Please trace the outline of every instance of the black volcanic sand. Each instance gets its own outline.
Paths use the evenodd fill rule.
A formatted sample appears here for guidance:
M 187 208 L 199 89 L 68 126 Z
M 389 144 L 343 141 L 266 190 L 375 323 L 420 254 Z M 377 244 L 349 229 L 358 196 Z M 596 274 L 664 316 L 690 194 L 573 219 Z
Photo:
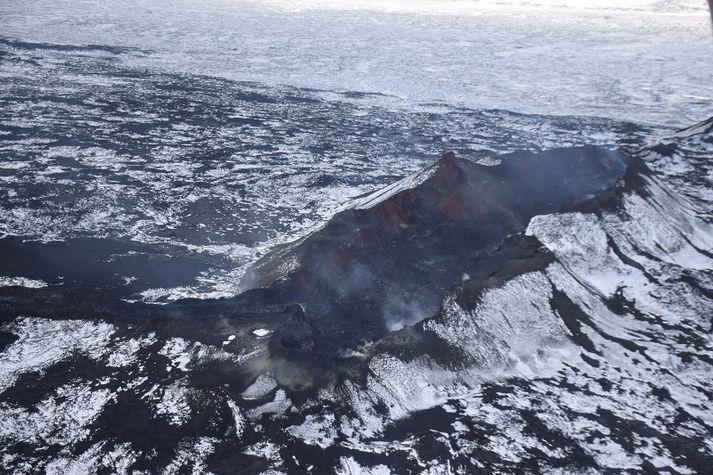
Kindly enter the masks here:
M 357 349 L 366 342 L 379 342 L 372 350 L 395 352 L 402 357 L 427 353 L 438 359 L 458 361 L 461 355 L 451 355 L 444 342 L 429 340 L 410 324 L 436 316 L 444 296 L 459 289 L 456 295 L 468 308 L 484 290 L 523 272 L 544 268 L 553 258 L 535 238 L 521 235 L 532 216 L 592 206 L 598 197 L 606 197 L 618 181 L 642 172 L 645 165 L 618 152 L 596 147 L 560 148 L 542 153 L 520 152 L 498 157 L 502 164 L 490 166 L 460 159 L 450 152 L 416 176 L 417 186 L 401 189 L 365 205 L 363 209 L 349 209 L 334 216 L 324 227 L 305 238 L 272 251 L 249 271 L 242 285 L 253 288 L 233 298 L 209 300 L 184 300 L 161 306 L 124 301 L 133 292 L 152 287 L 167 287 L 189 281 L 204 269 L 198 260 L 171 257 L 164 248 L 99 239 L 83 239 L 54 243 L 24 242 L 16 238 L 0 239 L 0 275 L 20 275 L 49 282 L 49 287 L 37 289 L 14 287 L 0 288 L 0 320 L 9 321 L 21 314 L 51 318 L 100 318 L 126 328 L 150 330 L 165 338 L 181 337 L 219 346 L 231 334 L 245 335 L 259 327 L 273 331 L 267 342 L 269 358 L 252 369 L 218 368 L 202 383 L 219 385 L 228 372 L 238 386 L 247 387 L 258 372 L 269 370 L 293 396 L 341 376 L 358 379 L 364 375 L 365 359 L 344 356 L 346 350 Z M 135 278 L 128 285 L 122 279 L 127 276 Z M 254 345 L 254 339 L 244 339 L 247 345 Z

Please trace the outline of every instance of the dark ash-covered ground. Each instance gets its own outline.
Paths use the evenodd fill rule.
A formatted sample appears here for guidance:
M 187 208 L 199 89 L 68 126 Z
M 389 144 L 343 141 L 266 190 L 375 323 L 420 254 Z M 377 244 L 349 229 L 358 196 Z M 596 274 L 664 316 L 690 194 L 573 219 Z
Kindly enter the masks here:
M 544 117 L 440 108 L 430 112 L 391 112 L 349 95 L 330 101 L 315 91 L 269 88 L 214 79 L 131 70 L 115 59 L 142 51 L 26 43 L 6 38 L 2 44 L 2 164 L 0 264 L 0 433 L 3 470 L 14 473 L 166 472 L 297 473 L 657 472 L 704 473 L 713 461 L 712 362 L 713 238 L 710 213 L 713 142 L 711 120 L 677 133 L 599 119 Z M 27 79 L 45 76 L 44 90 Z M 667 136 L 648 147 L 650 138 Z

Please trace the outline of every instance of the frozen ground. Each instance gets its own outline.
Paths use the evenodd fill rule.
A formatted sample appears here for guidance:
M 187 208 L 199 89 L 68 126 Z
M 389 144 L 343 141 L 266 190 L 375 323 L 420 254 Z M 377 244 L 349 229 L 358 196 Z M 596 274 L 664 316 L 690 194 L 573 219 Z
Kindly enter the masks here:
M 205 261 L 207 269 L 184 285 L 143 289 L 138 298 L 153 300 L 234 294 L 245 267 L 273 245 L 298 237 L 325 220 L 348 198 L 385 185 L 417 169 L 446 149 L 477 160 L 495 152 L 582 144 L 639 145 L 709 114 L 713 91 L 713 62 L 709 61 L 710 29 L 704 8 L 694 2 L 570 2 L 562 9 L 547 1 L 529 4 L 461 1 L 371 2 L 126 1 L 98 2 L 22 0 L 0 4 L 0 159 L 0 233 L 45 240 L 98 236 L 179 247 Z
M 209 75 L 222 78 L 319 89 L 324 94 L 340 91 L 355 91 L 387 95 L 373 100 L 391 107 L 401 108 L 434 101 L 474 108 L 491 108 L 550 115 L 591 115 L 650 123 L 685 125 L 707 117 L 713 97 L 713 65 L 710 59 L 711 28 L 704 1 L 684 0 L 604 2 L 593 1 L 555 1 L 513 2 L 433 0 L 367 2 L 351 0 L 339 1 L 297 0 L 259 2 L 238 0 L 178 1 L 119 0 L 110 2 L 90 1 L 7 0 L 0 5 L 0 30 L 6 38 L 53 44 L 94 45 L 137 48 L 135 54 L 122 57 L 121 62 L 133 67 L 164 71 Z
M 46 292 L 62 292 L 63 286 L 5 281 L 0 308 L 6 321 L 0 328 L 0 440 L 5 446 L 0 466 L 12 473 L 82 473 L 98 471 L 153 473 L 455 473 L 527 471 L 541 473 L 665 472 L 686 474 L 703 473 L 713 459 L 713 449 L 711 308 L 713 298 L 711 218 L 704 190 L 711 190 L 711 122 L 636 153 L 666 170 L 668 183 L 688 182 L 687 189 L 673 187 L 645 171 L 632 169 L 617 185 L 577 211 L 535 216 L 515 242 L 535 238 L 534 255 L 522 254 L 495 270 L 480 288 L 478 259 L 444 300 L 438 313 L 375 342 L 367 342 L 342 358 L 363 360 L 368 372 L 332 382 L 306 393 L 283 386 L 286 370 L 293 381 L 308 373 L 298 360 L 278 360 L 274 345 L 291 334 L 284 332 L 291 310 L 258 299 L 245 308 L 244 300 L 183 302 L 181 307 L 149 305 L 141 318 L 131 318 L 131 306 L 118 315 L 91 294 L 81 295 L 80 309 L 99 308 L 96 314 L 55 318 L 62 308 L 47 308 Z M 36 295 L 31 311 L 51 318 L 18 317 L 8 310 L 21 295 Z M 356 204 L 378 206 L 378 198 Z M 696 181 L 685 179 L 696 168 Z M 170 319 L 161 314 L 178 309 Z
M 713 180 L 711 122 L 694 130 L 674 131 L 713 114 L 713 40 L 704 1 L 378 1 L 67 1 L 5 0 L 0 3 L 0 295 L 0 468 L 13 473 L 155 472 L 274 473 L 470 473 L 477 468 L 505 473 L 524 468 L 551 473 L 645 471 L 697 472 L 713 463 L 711 303 L 713 298 L 711 222 Z M 535 217 L 527 230 L 554 262 L 485 290 L 473 307 L 460 305 L 456 295 L 445 295 L 440 313 L 412 327 L 465 356 L 457 366 L 441 366 L 438 355 L 378 352 L 378 342 L 367 342 L 345 358 L 367 358 L 369 377 L 325 387 L 312 396 L 294 395 L 270 371 L 270 345 L 279 333 L 282 308 L 252 315 L 247 323 L 231 313 L 213 320 L 161 319 L 176 304 L 144 306 L 147 322 L 113 320 L 90 305 L 69 316 L 46 299 L 31 312 L 12 313 L 13 298 L 67 292 L 78 300 L 169 302 L 187 296 L 204 300 L 182 304 L 213 312 L 242 290 L 238 284 L 247 267 L 274 246 L 304 236 L 349 203 L 367 206 L 375 200 L 351 198 L 386 186 L 426 166 L 444 151 L 497 167 L 495 155 L 519 149 L 539 150 L 585 144 L 620 146 L 645 160 L 661 177 L 644 181 L 639 192 L 622 191 L 616 208 Z M 299 366 L 287 366 L 299 379 Z
M 185 296 L 233 295 L 245 266 L 276 243 L 294 239 L 325 220 L 349 198 L 387 184 L 419 168 L 447 149 L 467 157 L 479 159 L 501 152 L 591 143 L 636 146 L 669 129 L 593 117 L 526 115 L 499 110 L 476 110 L 444 104 L 418 105 L 399 110 L 385 106 L 382 95 L 351 92 L 328 93 L 285 86 L 274 87 L 207 76 L 148 69 L 132 64 L 149 53 L 110 46 L 71 46 L 6 39 L 0 40 L 2 86 L 0 118 L 0 181 L 0 233 L 47 241 L 85 236 L 124 239 L 156 245 L 178 247 L 206 262 L 208 268 L 195 280 L 170 288 L 144 288 L 140 297 L 152 300 Z M 129 283 L 134 275 L 121 274 Z

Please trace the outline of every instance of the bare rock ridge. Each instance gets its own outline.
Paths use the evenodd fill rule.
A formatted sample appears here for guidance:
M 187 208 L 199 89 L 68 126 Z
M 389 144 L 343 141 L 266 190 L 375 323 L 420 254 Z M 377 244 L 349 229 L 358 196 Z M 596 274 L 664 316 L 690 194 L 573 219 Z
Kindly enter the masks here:
M 384 189 L 357 198 L 320 229 L 298 241 L 277 248 L 255 264 L 243 280 L 244 293 L 232 299 L 181 301 L 161 307 L 127 302 L 115 296 L 105 280 L 80 279 L 41 289 L 4 288 L 0 303 L 5 320 L 26 313 L 51 318 L 98 318 L 150 327 L 171 336 L 179 336 L 217 344 L 235 330 L 260 326 L 269 327 L 268 363 L 261 363 L 258 372 L 271 367 L 274 373 L 301 372 L 303 381 L 295 387 L 309 387 L 340 374 L 360 374 L 365 360 L 344 357 L 369 342 L 378 341 L 396 330 L 406 329 L 387 339 L 376 349 L 446 354 L 436 341 L 431 349 L 409 338 L 409 326 L 437 315 L 445 296 L 464 281 L 472 299 L 477 299 L 477 290 L 552 261 L 552 256 L 542 250 L 536 238 L 522 235 L 532 216 L 561 212 L 590 205 L 594 198 L 617 194 L 616 186 L 631 186 L 637 176 L 650 173 L 641 160 L 600 147 L 586 146 L 551 150 L 539 153 L 523 151 L 475 162 L 447 153 L 431 166 Z
M 216 473 L 261 473 L 265 471 L 332 473 L 352 462 L 368 467 L 392 467 L 405 473 L 420 473 L 429 467 L 500 472 L 652 472 L 705 473 L 711 462 L 711 403 L 713 275 L 713 220 L 710 212 L 712 121 L 706 121 L 642 150 L 628 152 L 586 147 L 509 154 L 473 162 L 447 154 L 431 166 L 384 189 L 356 198 L 313 234 L 269 252 L 244 278 L 245 291 L 233 298 L 175 301 L 164 306 L 130 301 L 142 283 L 173 285 L 174 271 L 191 275 L 201 270 L 194 262 L 175 260 L 165 251 L 102 239 L 48 244 L 5 238 L 0 241 L 0 273 L 16 280 L 0 289 L 0 405 L 5 411 L 0 437 L 12 456 L 4 458 L 6 472 L 62 458 L 81 460 L 89 454 L 93 465 L 113 473 L 111 460 L 91 455 L 91 450 L 130 450 L 129 470 L 160 472 L 172 463 L 197 457 L 205 471 Z M 115 269 L 136 269 L 137 281 L 115 283 Z M 193 456 L 184 451 L 202 444 L 211 448 Z
M 610 190 L 625 174 L 631 160 L 621 153 L 595 147 L 550 150 L 543 153 L 520 152 L 477 163 L 447 153 L 433 165 L 383 190 L 355 199 L 351 208 L 339 213 L 319 230 L 303 239 L 275 250 L 256 264 L 243 281 L 245 287 L 276 287 L 304 308 L 305 316 L 325 337 L 325 347 L 335 346 L 334 350 L 354 347 L 362 342 L 380 338 L 389 331 L 413 324 L 435 314 L 448 290 L 460 282 L 465 273 L 478 273 L 478 262 L 501 246 L 508 235 L 522 233 L 533 215 L 562 212 Z
M 599 147 L 587 146 L 549 150 L 538 153 L 522 151 L 474 162 L 447 152 L 433 165 L 386 188 L 357 198 L 319 229 L 298 241 L 276 248 L 253 266 L 241 282 L 246 291 L 234 298 L 211 300 L 184 300 L 160 307 L 118 299 L 101 271 L 99 280 L 78 271 L 76 280 L 37 289 L 7 287 L 0 290 L 0 311 L 5 321 L 26 314 L 51 318 L 100 318 L 126 325 L 146 327 L 170 337 L 177 336 L 218 345 L 230 334 L 248 334 L 236 343 L 250 346 L 249 329 L 262 327 L 271 331 L 266 343 L 266 358 L 245 368 L 216 368 L 217 374 L 227 371 L 246 384 L 262 371 L 273 372 L 288 389 L 302 390 L 345 376 L 359 377 L 372 354 L 383 351 L 414 355 L 429 354 L 436 359 L 455 360 L 462 356 L 437 339 L 424 337 L 414 324 L 439 317 L 445 297 L 453 294 L 466 308 L 475 305 L 484 289 L 492 288 L 520 274 L 547 267 L 555 258 L 535 237 L 523 234 L 534 216 L 574 211 L 595 212 L 602 208 L 616 209 L 624 192 L 647 194 L 646 185 L 653 174 L 639 157 Z M 298 383 L 291 374 L 301 374 Z M 59 265 L 52 259 L 52 271 Z

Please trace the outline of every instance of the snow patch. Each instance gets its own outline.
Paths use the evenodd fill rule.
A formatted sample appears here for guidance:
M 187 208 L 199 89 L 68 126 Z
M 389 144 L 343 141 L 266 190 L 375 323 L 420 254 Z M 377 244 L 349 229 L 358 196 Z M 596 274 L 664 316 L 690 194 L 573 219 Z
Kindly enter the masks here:
M 93 359 L 99 359 L 106 353 L 110 338 L 115 329 L 112 325 L 102 322 L 78 320 L 53 320 L 37 318 L 19 318 L 3 328 L 17 335 L 18 339 L 5 349 L 0 355 L 0 392 L 11 386 L 20 374 L 35 371 L 40 371 L 55 363 L 69 358 L 76 352 Z

